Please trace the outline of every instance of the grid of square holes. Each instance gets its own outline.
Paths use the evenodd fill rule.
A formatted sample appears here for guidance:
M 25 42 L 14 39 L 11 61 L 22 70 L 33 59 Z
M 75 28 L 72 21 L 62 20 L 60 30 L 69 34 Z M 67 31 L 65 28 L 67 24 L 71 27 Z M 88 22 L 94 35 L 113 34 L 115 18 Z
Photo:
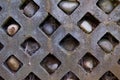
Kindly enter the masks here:
M 120 9 L 119 0 L 0 0 L 0 27 L 1 25 L 0 32 L 0 80 L 120 80 L 120 43 L 119 45 L 120 37 Z

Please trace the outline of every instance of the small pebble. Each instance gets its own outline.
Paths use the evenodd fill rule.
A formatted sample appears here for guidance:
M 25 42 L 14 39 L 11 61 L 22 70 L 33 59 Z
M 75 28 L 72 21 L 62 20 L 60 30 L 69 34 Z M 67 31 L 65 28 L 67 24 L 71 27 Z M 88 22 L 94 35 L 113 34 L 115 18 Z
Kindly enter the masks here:
M 20 66 L 19 61 L 13 57 L 12 57 L 7 61 L 7 65 L 10 69 L 11 70 L 16 72 L 19 68 Z
M 9 25 L 7 29 L 7 33 L 11 36 L 12 36 L 18 31 L 19 27 L 20 26 L 16 24 L 13 24 Z
M 93 69 L 94 65 L 93 61 L 90 57 L 90 59 L 86 59 L 84 62 L 84 66 L 89 69 L 91 69 L 89 70 Z
M 32 65 L 30 61 L 28 64 L 30 67 Z
M 58 67 L 59 65 L 56 63 L 52 64 L 48 64 L 48 68 L 53 71 L 55 71 Z
M 29 2 L 25 7 L 23 10 L 23 12 L 27 17 L 31 17 L 35 14 L 39 7 L 32 2 Z
M 99 45 L 105 52 L 109 53 L 113 50 L 113 46 L 111 42 L 109 40 L 103 39 L 104 40 L 100 40 L 98 44 L 99 44 Z
M 89 22 L 84 20 L 81 24 L 80 27 L 81 28 L 87 33 L 88 33 L 92 32 L 92 26 Z
M 43 30 L 47 35 L 51 35 L 54 31 L 54 27 L 50 24 L 48 23 L 43 25 Z
M 114 7 L 112 2 L 109 0 L 101 0 L 101 2 L 100 0 L 98 4 L 101 9 L 108 14 L 112 11 Z
M 67 0 L 69 1 L 62 1 L 59 5 L 60 8 L 66 13 L 70 15 L 79 5 L 80 4 L 76 1 L 71 1 Z

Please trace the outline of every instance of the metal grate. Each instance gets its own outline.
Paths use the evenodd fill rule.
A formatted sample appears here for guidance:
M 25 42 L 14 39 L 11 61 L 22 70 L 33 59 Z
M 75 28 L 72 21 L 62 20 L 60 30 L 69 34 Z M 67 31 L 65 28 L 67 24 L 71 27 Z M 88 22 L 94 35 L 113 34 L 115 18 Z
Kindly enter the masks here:
M 119 0 L 0 0 L 0 27 L 1 25 L 0 32 L 0 80 L 120 80 L 120 43 L 119 45 L 120 39 L 120 9 Z

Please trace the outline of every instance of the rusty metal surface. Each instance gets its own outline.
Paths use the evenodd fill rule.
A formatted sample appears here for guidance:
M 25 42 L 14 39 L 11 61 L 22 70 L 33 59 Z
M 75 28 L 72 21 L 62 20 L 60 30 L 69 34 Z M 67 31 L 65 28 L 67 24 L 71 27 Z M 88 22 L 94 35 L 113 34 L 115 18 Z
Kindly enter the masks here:
M 1 11 L 0 12 L 0 43 L 1 41 L 0 48 L 0 72 L 1 80 L 38 80 L 67 80 L 67 77 L 72 78 L 75 80 L 120 80 L 120 43 L 119 45 L 120 37 L 120 28 L 119 24 L 120 14 L 120 5 L 116 6 L 109 14 L 107 14 L 99 8 L 97 4 L 98 0 L 78 0 L 79 6 L 71 14 L 67 14 L 58 7 L 58 5 L 61 0 L 33 0 L 33 2 L 29 2 L 32 0 L 28 0 L 23 6 L 24 0 L 0 0 Z M 90 14 L 90 21 L 93 25 L 93 31 L 89 34 L 85 32 L 79 26 L 80 20 L 85 18 L 84 17 L 87 13 Z M 98 43 L 103 38 L 110 40 L 111 44 L 113 45 L 114 49 L 108 53 L 101 48 Z M 19 29 L 14 36 L 10 36 L 6 31 L 6 26 L 16 23 L 19 24 Z M 18 70 L 14 69 L 10 70 L 7 65 L 12 65 L 12 63 L 8 64 L 10 56 L 14 56 L 16 60 L 13 64 L 18 64 L 21 66 L 12 66 L 19 69 Z M 88 57 L 93 58 L 93 68 L 89 69 L 85 66 L 83 61 L 86 61 L 86 58 L 90 58 Z M 43 27 L 48 23 L 55 27 L 52 28 L 53 32 L 52 33 L 50 28 L 45 34 Z M 52 66 L 45 67 L 52 64 L 55 64 L 53 70 L 48 70 Z M 28 2 L 30 6 L 25 7 Z M 31 47 L 29 44 L 29 43 L 34 43 Z M 10 18 L 15 19 L 9 22 Z M 34 78 L 29 76 L 31 75 L 35 75 Z M 31 41 L 26 44 L 26 40 Z M 107 75 L 108 79 L 105 79 Z M 84 19 L 89 19 L 88 17 Z M 28 46 L 26 50 L 27 44 Z M 105 34 L 108 33 L 108 35 Z

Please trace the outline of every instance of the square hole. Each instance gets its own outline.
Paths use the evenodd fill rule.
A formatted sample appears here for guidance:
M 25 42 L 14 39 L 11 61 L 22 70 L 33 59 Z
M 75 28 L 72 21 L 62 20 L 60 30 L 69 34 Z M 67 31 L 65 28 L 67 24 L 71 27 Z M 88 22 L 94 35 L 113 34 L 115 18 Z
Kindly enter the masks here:
M 59 23 L 57 19 L 55 19 L 52 15 L 48 14 L 47 18 L 43 21 L 44 22 L 39 25 L 41 26 L 39 26 L 42 31 L 49 37 L 54 33 L 61 24 Z
M 30 73 L 29 74 L 24 80 L 42 80 L 40 79 L 32 72 Z
M 13 55 L 9 57 L 4 63 L 7 68 L 12 72 L 14 73 L 18 71 L 22 66 L 23 65 L 20 60 L 19 60 Z
M 21 26 L 18 24 L 19 23 L 15 21 L 12 17 L 8 17 L 2 26 L 2 27 L 7 34 L 12 37 L 13 36 L 17 33 Z
M 20 10 L 22 10 L 24 15 L 25 15 L 30 18 L 30 17 L 34 16 L 37 11 L 38 11 L 39 7 L 33 0 L 24 0 L 20 6 Z
M 80 4 L 78 1 L 79 0 L 61 0 L 58 5 L 58 7 L 68 15 L 71 15 Z
M 27 38 L 21 45 L 21 46 L 23 49 L 25 53 L 25 54 L 29 54 L 31 57 L 40 47 L 39 43 L 33 38 L 31 37 Z
M 43 59 L 41 63 L 40 63 L 43 68 L 50 74 L 52 74 L 58 69 L 61 64 L 61 63 L 54 55 L 50 54 L 48 55 Z
M 82 58 L 82 59 L 79 60 L 78 64 L 82 66 L 86 72 L 90 72 L 88 73 L 92 72 L 92 70 L 100 63 L 93 55 L 92 56 L 89 52 L 85 54 Z
M 101 9 L 107 14 L 111 13 L 115 7 L 119 4 L 119 1 L 117 0 L 98 0 L 97 5 L 100 9 Z
M 119 42 L 111 33 L 107 32 L 98 42 L 98 44 L 101 48 L 101 49 L 107 53 L 109 53 L 114 50 L 115 46 L 119 44 Z
M 93 16 L 93 15 L 88 12 L 87 12 L 78 23 L 78 25 L 83 31 L 87 33 L 91 33 L 100 23 L 98 19 Z
M 59 45 L 66 50 L 71 51 L 75 50 L 75 47 L 76 49 L 79 45 L 79 41 L 72 36 L 71 34 L 67 34 L 60 42 Z
M 109 71 L 105 73 L 99 80 L 120 80 L 111 72 Z
M 66 74 L 65 74 L 61 80 L 81 80 L 72 72 L 70 71 Z

